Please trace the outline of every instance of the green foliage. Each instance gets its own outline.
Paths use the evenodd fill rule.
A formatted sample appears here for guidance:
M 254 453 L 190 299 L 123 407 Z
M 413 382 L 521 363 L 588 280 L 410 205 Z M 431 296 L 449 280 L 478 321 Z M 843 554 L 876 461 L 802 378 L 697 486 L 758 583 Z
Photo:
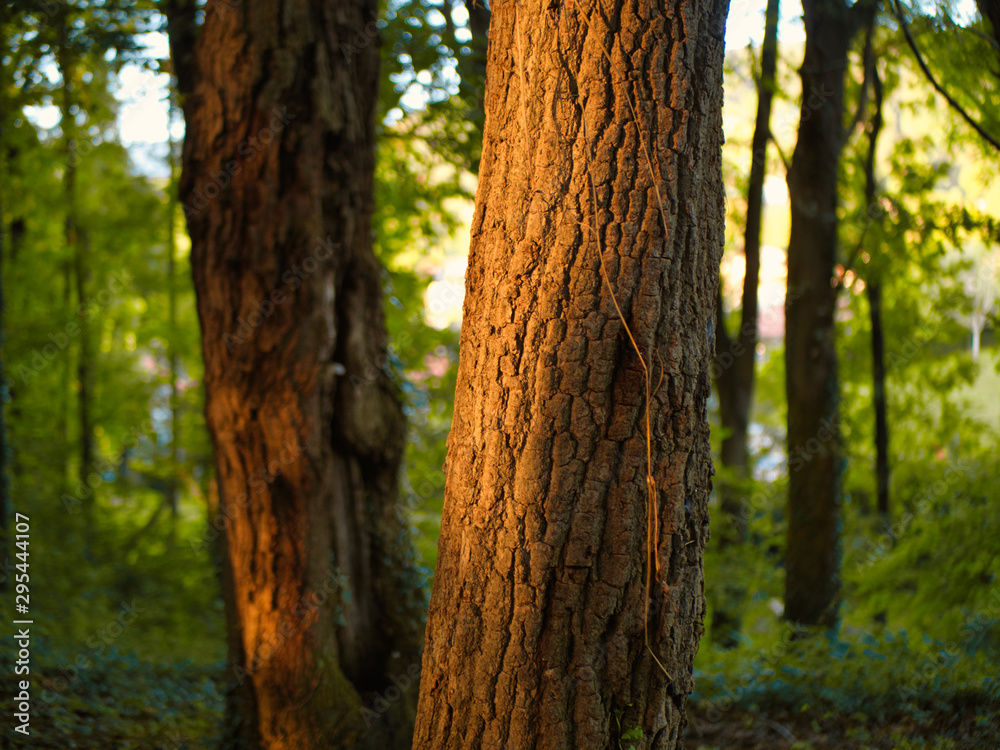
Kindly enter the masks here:
M 968 320 L 984 285 L 997 283 L 990 261 L 996 246 L 997 193 L 975 165 L 982 151 L 943 106 L 928 109 L 928 90 L 890 29 L 879 28 L 874 37 L 886 98 L 885 123 L 876 160 L 877 195 L 873 206 L 864 203 L 867 109 L 847 146 L 842 164 L 840 269 L 844 284 L 837 312 L 841 386 L 841 447 L 847 460 L 842 526 L 843 623 L 836 633 L 797 634 L 781 619 L 786 490 L 784 370 L 781 349 L 766 341 L 758 365 L 751 441 L 754 478 L 743 483 L 750 534 L 748 544 L 719 549 L 717 497 L 711 503 L 713 534 L 705 559 L 707 628 L 723 596 L 733 588 L 750 592 L 740 611 L 743 627 L 737 648 L 723 651 L 704 642 L 696 660 L 695 724 L 762 724 L 762 716 L 796 716 L 794 735 L 817 734 L 824 742 L 788 741 L 795 747 L 832 746 L 813 717 L 830 717 L 830 724 L 856 724 L 858 747 L 986 747 L 976 740 L 931 739 L 941 715 L 989 715 L 1000 697 L 994 666 L 1000 656 L 1000 591 L 996 578 L 1000 547 L 996 508 L 1000 490 L 996 467 L 995 367 L 1000 357 L 987 338 L 978 364 L 970 357 Z M 874 515 L 874 442 L 871 334 L 866 286 L 874 281 L 882 285 L 892 479 L 890 520 Z M 897 720 L 925 737 L 874 737 L 875 716 L 880 722 Z M 970 63 L 950 79 L 976 89 L 984 68 Z M 849 96 L 858 97 L 860 76 L 848 87 Z M 996 737 L 996 727 L 987 721 L 982 736 Z M 746 173 L 726 178 L 738 189 Z M 735 484 L 722 470 L 716 483 Z M 741 243 L 727 235 L 727 253 Z M 713 448 L 722 441 L 713 423 Z M 739 199 L 729 206 L 739 221 Z
M 834 711 L 840 713 L 894 714 L 904 712 L 916 716 L 937 703 L 946 703 L 966 697 L 986 702 L 1000 695 L 1000 685 L 991 666 L 996 653 L 961 659 L 940 642 L 911 644 L 905 631 L 883 631 L 879 636 L 857 629 L 844 636 L 803 638 L 796 641 L 792 628 L 778 626 L 766 634 L 751 636 L 753 655 L 736 651 L 712 653 L 711 659 L 696 671 L 696 690 L 691 699 L 697 704 L 704 703 L 723 713 L 736 706 L 760 710 L 778 708 L 796 711 Z
M 460 71 L 470 71 L 463 61 L 473 56 L 468 25 L 455 22 L 466 14 L 447 3 L 389 1 L 378 24 L 384 36 L 380 134 L 376 180 L 376 253 L 386 268 L 386 320 L 390 338 L 389 362 L 405 398 L 409 429 L 406 459 L 401 480 L 401 499 L 413 521 L 419 561 L 430 570 L 434 568 L 444 489 L 445 442 L 450 428 L 458 355 L 458 332 L 449 328 L 438 329 L 428 323 L 425 296 L 436 272 L 450 255 L 460 257 L 467 248 L 465 237 L 458 248 L 456 232 L 467 219 L 474 181 L 466 168 L 478 160 L 481 121 L 469 110 L 479 106 L 474 94 L 480 82 L 460 78 Z

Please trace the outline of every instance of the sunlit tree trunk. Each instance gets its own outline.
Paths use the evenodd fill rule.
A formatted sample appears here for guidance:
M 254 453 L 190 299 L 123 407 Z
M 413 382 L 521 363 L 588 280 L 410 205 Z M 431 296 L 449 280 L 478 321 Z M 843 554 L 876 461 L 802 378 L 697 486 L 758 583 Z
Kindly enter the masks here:
M 726 434 L 721 445 L 720 460 L 742 483 L 735 487 L 719 481 L 718 490 L 722 519 L 712 528 L 720 538 L 720 549 L 746 541 L 748 522 L 744 501 L 746 493 L 743 483 L 750 476 L 748 434 L 755 379 L 755 357 L 758 334 L 758 296 L 764 184 L 767 164 L 767 148 L 770 138 L 770 117 L 775 86 L 779 0 L 768 0 L 765 15 L 765 32 L 762 48 L 757 110 L 753 138 L 744 239 L 745 275 L 743 285 L 740 329 L 734 338 L 727 332 L 720 295 L 716 323 L 717 352 L 713 368 L 720 407 L 720 423 Z M 718 581 L 717 603 L 712 620 L 712 639 L 718 645 L 729 648 L 735 646 L 741 625 L 740 610 L 746 592 L 735 577 L 732 581 Z
M 486 98 L 486 131 L 472 236 L 454 418 L 449 443 L 442 534 L 429 619 L 414 747 L 422 750 L 595 748 L 677 748 L 704 611 L 702 555 L 707 538 L 711 463 L 706 412 L 724 218 L 720 166 L 723 39 L 727 4 L 692 0 L 557 4 L 498 2 L 492 8 Z M 647 566 L 648 538 L 656 564 Z
M 371 44 L 346 57 L 341 50 L 376 16 L 375 0 L 229 3 L 210 0 L 192 57 L 187 54 L 195 29 L 190 6 L 175 4 L 170 41 L 187 123 L 180 193 L 192 242 L 191 256 L 205 360 L 206 415 L 216 455 L 220 500 L 219 525 L 225 525 L 223 575 L 230 644 L 231 681 L 225 746 L 242 750 L 333 748 L 383 750 L 410 747 L 421 644 L 423 599 L 412 561 L 408 526 L 397 503 L 397 476 L 404 444 L 404 418 L 396 388 L 384 366 L 385 341 L 380 270 L 372 251 L 375 110 L 379 76 L 379 50 Z
M 844 140 L 844 80 L 852 38 L 874 10 L 874 3 L 864 0 L 849 7 L 844 0 L 803 0 L 806 35 L 805 55 L 801 69 L 802 97 L 798 138 L 787 180 L 791 202 L 791 226 L 788 251 L 788 284 L 785 315 L 786 335 L 785 361 L 788 408 L 787 438 L 789 475 L 789 507 L 786 552 L 785 618 L 798 624 L 832 626 L 837 622 L 840 587 L 840 510 L 842 459 L 839 442 L 838 382 L 834 319 L 837 293 L 833 280 L 838 246 L 837 194 L 839 162 Z

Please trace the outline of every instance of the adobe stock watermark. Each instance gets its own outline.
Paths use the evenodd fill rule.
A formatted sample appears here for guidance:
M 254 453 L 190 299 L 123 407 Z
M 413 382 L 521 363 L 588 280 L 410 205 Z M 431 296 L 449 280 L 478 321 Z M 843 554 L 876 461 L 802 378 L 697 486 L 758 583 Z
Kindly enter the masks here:
M 234 11 L 240 8 L 243 4 L 243 0 L 214 0 L 214 1 L 206 4 L 206 12 L 218 11 L 222 15 L 224 15 L 231 11 Z
M 137 446 L 144 435 L 152 435 L 154 431 L 152 420 L 147 418 L 139 427 L 131 429 L 123 442 L 124 447 L 116 463 L 100 455 L 92 461 L 85 481 L 78 481 L 75 495 L 64 494 L 61 499 L 64 509 L 71 515 L 76 513 L 85 500 L 91 497 L 96 489 L 106 482 L 105 476 L 116 471 L 122 457 Z
M 65 691 L 80 678 L 82 672 L 92 667 L 95 663 L 91 657 L 99 661 L 103 658 L 111 645 L 115 643 L 146 609 L 133 599 L 130 603 L 120 602 L 119 612 L 116 618 L 87 637 L 86 641 L 87 651 L 80 651 L 72 661 L 59 667 L 60 675 L 50 680 L 48 689 L 42 691 L 40 697 L 43 702 L 50 704 L 56 699 L 56 695 Z
M 289 113 L 286 106 L 280 109 L 276 107 L 271 111 L 272 117 L 269 124 L 252 136 L 240 142 L 236 150 L 239 159 L 230 159 L 223 164 L 221 170 L 211 176 L 208 183 L 196 188 L 189 203 L 184 203 L 182 207 L 186 218 L 198 215 L 214 200 L 220 196 L 231 183 L 234 177 L 240 173 L 245 165 L 255 160 L 259 152 L 266 146 L 273 142 L 279 133 L 285 129 L 290 121 L 296 118 L 297 114 Z
M 933 512 L 937 502 L 954 495 L 967 476 L 975 470 L 977 464 L 969 459 L 964 459 L 948 467 L 942 478 L 926 486 L 925 490 L 915 500 L 916 511 L 925 516 Z M 857 571 L 861 571 L 884 557 L 909 530 L 917 519 L 913 512 L 907 511 L 896 521 L 887 528 L 875 539 L 868 538 L 858 551 L 855 566 Z
M 711 724 L 717 724 L 723 720 L 725 714 L 737 706 L 758 676 L 750 671 L 739 676 L 734 687 L 731 681 L 727 683 L 724 690 L 705 704 L 705 718 Z M 759 654 L 762 662 L 775 669 L 789 652 L 797 634 L 796 628 L 787 628 L 781 632 L 778 644 L 766 648 Z
M 378 694 L 373 701 L 371 707 L 362 706 L 359 710 L 364 719 L 366 728 L 370 728 L 374 722 L 378 721 L 395 703 L 399 702 L 406 693 L 418 686 L 421 672 L 421 662 L 414 662 L 409 665 L 404 673 L 397 675 L 390 675 L 390 680 L 393 684 L 386 688 L 384 692 Z
M 194 552 L 199 552 L 218 539 L 220 534 L 227 529 L 234 516 L 236 510 L 248 508 L 252 494 L 264 489 L 276 478 L 283 468 L 291 463 L 304 451 L 297 439 L 293 441 L 284 441 L 280 453 L 267 466 L 257 470 L 247 480 L 250 492 L 243 492 L 232 501 L 223 503 L 221 507 L 200 539 L 191 539 L 190 543 Z
M 73 138 L 73 152 L 59 164 L 65 168 L 75 168 L 94 151 L 107 142 L 102 135 L 100 141 L 95 143 L 93 139 L 99 136 L 93 135 L 89 137 Z M 110 120 L 103 123 L 87 126 L 88 136 L 96 130 L 99 134 L 103 134 L 114 131 L 117 125 L 117 120 Z
M 379 38 L 379 32 L 387 27 L 387 22 L 378 18 L 373 16 L 363 27 L 356 27 L 353 39 L 349 42 L 341 42 L 340 48 L 346 58 L 349 59 L 354 55 L 376 42 Z
M 927 687 L 934 687 L 940 677 L 941 671 L 950 668 L 952 661 L 958 658 L 960 653 L 988 631 L 995 627 L 1000 615 L 1000 588 L 994 588 L 991 592 L 986 605 L 977 611 L 966 616 L 957 631 L 957 637 L 944 644 L 942 650 L 930 661 L 926 661 L 922 666 L 906 674 L 906 681 L 898 685 L 896 689 L 899 696 L 902 700 L 918 697 Z
M 50 366 L 81 332 L 83 326 L 109 305 L 132 281 L 132 276 L 124 269 L 112 273 L 106 288 L 87 300 L 79 304 L 74 315 L 61 331 L 48 334 L 49 342 L 39 348 L 34 349 L 31 354 L 30 364 L 22 364 L 17 367 L 16 380 L 26 384 Z
M 750 524 L 755 514 L 765 513 L 774 506 L 775 501 L 784 496 L 785 488 L 779 485 L 777 478 L 770 481 L 755 481 L 753 490 L 749 497 L 741 500 L 739 510 L 735 517 L 730 514 L 721 514 L 721 518 L 730 524 Z M 789 456 L 786 469 L 781 473 L 781 477 L 787 478 L 790 471 L 798 471 L 817 456 L 829 442 L 834 441 L 838 435 L 838 424 L 828 419 L 823 419 L 815 436 L 804 442 L 793 455 Z M 713 521 L 716 525 L 719 521 Z
M 318 269 L 321 263 L 332 257 L 334 251 L 339 250 L 342 245 L 332 242 L 331 237 L 318 241 L 313 254 L 284 272 L 281 277 L 282 287 L 275 287 L 267 297 L 256 302 L 252 311 L 237 318 L 238 326 L 235 332 L 224 333 L 223 342 L 231 355 L 237 346 L 246 343 L 260 326 L 273 315 L 278 306 L 284 304 L 306 279 Z
M 758 314 L 755 320 L 742 324 L 739 333 L 730 339 L 728 351 L 717 351 L 711 363 L 711 377 L 716 380 L 734 365 L 738 358 L 747 354 L 748 350 L 744 343 L 743 338 L 749 338 L 753 333 L 753 339 L 756 344 L 761 344 L 759 333 L 761 325 L 775 325 L 784 323 L 785 310 L 788 304 L 798 300 L 802 294 L 787 292 L 785 305 L 781 307 L 769 307 L 763 312 Z M 715 313 L 722 314 L 722 310 Z
M 799 117 L 798 124 L 808 121 L 814 114 L 825 106 L 834 96 L 834 91 L 824 82 L 818 87 L 812 84 L 807 95 L 803 95 L 798 113 Z M 775 126 L 770 128 L 772 139 L 779 130 L 784 135 L 793 135 L 795 130 L 796 122 L 793 115 L 784 117 Z
M 789 472 L 798 472 L 808 463 L 826 450 L 825 446 L 836 438 L 838 434 L 838 424 L 836 419 L 823 418 L 820 422 L 820 427 L 815 436 L 809 438 L 804 444 L 797 446 L 793 454 L 789 455 L 788 464 Z
M 321 587 L 310 592 L 301 598 L 291 612 L 283 618 L 277 628 L 267 635 L 257 647 L 246 665 L 234 665 L 232 669 L 234 675 L 242 687 L 247 677 L 251 677 L 265 665 L 291 636 L 297 635 L 300 628 L 312 614 L 325 605 L 332 595 L 347 590 L 347 579 L 338 572 L 331 572 Z
M 413 511 L 422 507 L 431 499 L 440 498 L 443 494 L 446 482 L 446 475 L 441 469 L 432 471 L 415 487 L 410 481 L 405 481 L 400 504 L 404 509 Z

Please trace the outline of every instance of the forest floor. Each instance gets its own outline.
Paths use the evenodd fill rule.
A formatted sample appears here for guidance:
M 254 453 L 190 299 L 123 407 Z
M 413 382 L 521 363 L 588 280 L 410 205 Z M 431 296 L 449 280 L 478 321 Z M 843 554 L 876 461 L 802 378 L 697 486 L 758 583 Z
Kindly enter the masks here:
M 226 677 L 224 665 L 155 664 L 112 650 L 80 669 L 48 667 L 32 672 L 31 736 L 28 742 L 32 748 L 83 748 L 127 750 L 215 750 L 220 732 L 224 705 L 223 686 Z M 726 711 L 710 713 L 709 705 L 691 701 L 684 745 L 689 750 L 972 750 L 1000 750 L 1000 696 L 979 691 L 952 691 L 949 698 L 930 699 L 916 709 L 911 705 L 895 710 L 866 713 L 832 710 L 802 694 L 799 710 L 755 704 L 735 706 Z M 44 654 L 54 664 L 72 663 L 65 654 Z M 0 654 L 0 668 L 11 666 Z M 621 750 L 629 750 L 627 741 L 620 742 Z M 9 729 L 4 732 L 4 740 L 12 739 Z
M 800 712 L 734 709 L 719 720 L 711 723 L 696 706 L 689 711 L 689 723 L 685 733 L 686 747 L 692 750 L 869 750 L 1000 750 L 1000 699 L 970 701 L 957 705 L 940 704 L 918 717 L 902 712 L 896 716 L 874 716 L 828 712 L 820 716 L 810 710 Z

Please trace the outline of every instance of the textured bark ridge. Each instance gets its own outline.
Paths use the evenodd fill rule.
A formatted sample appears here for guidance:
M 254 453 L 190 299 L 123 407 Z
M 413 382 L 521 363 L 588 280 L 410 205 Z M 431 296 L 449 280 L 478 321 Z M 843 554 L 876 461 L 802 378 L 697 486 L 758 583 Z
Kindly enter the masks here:
M 674 2 L 556 3 L 494 3 L 488 64 L 485 141 L 472 235 L 454 421 L 450 437 L 443 525 L 424 659 L 415 748 L 535 750 L 618 748 L 620 735 L 638 726 L 644 739 L 628 741 L 636 748 L 676 748 L 704 613 L 702 555 L 708 535 L 707 503 L 712 471 L 705 411 L 723 228 L 723 198 L 720 169 L 723 34 L 727 3 Z M 599 245 L 620 307 L 651 371 L 652 388 L 664 377 L 650 404 L 660 532 L 654 543 L 663 578 L 652 585 L 649 639 L 666 675 L 643 645 L 647 512 L 644 375 L 600 272 Z M 596 190 L 597 242 L 590 179 Z
M 181 195 L 192 240 L 192 263 L 203 335 L 208 423 L 217 456 L 222 522 L 226 525 L 224 574 L 234 688 L 229 706 L 227 746 L 242 748 L 409 748 L 417 690 L 401 691 L 394 684 L 414 675 L 420 660 L 422 596 L 409 556 L 407 529 L 396 502 L 396 478 L 404 443 L 404 418 L 391 378 L 377 366 L 385 347 L 379 267 L 372 253 L 374 123 L 379 67 L 377 44 L 357 50 L 350 42 L 376 15 L 375 1 L 338 2 L 265 0 L 231 3 L 210 1 L 184 90 L 187 127 Z

